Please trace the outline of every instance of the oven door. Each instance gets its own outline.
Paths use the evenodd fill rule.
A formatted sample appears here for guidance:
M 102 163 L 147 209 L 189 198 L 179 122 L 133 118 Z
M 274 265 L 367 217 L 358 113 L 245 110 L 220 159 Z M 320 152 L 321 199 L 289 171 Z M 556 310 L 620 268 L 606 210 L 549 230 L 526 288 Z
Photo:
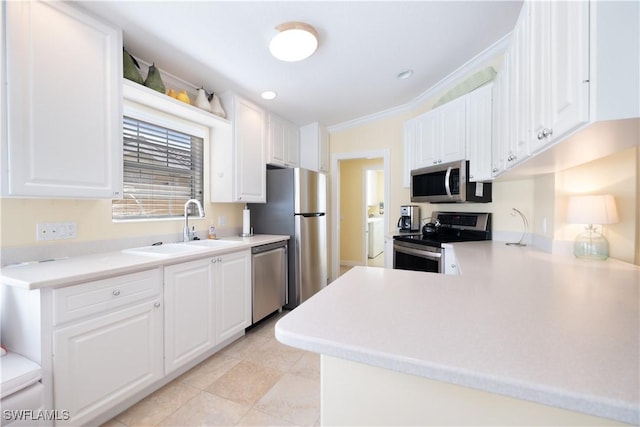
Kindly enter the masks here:
M 443 273 L 442 253 L 441 248 L 399 241 L 394 241 L 393 262 L 393 269 L 399 269 L 421 271 L 426 272 Z

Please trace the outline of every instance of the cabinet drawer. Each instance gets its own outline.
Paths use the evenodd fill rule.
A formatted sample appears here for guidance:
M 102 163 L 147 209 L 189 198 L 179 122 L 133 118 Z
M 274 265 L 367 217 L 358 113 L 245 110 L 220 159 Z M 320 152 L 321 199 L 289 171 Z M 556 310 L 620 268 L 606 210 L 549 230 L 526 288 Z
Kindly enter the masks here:
M 53 318 L 55 325 L 86 316 L 125 306 L 134 302 L 158 296 L 161 291 L 162 280 L 160 268 L 119 276 L 53 290 Z

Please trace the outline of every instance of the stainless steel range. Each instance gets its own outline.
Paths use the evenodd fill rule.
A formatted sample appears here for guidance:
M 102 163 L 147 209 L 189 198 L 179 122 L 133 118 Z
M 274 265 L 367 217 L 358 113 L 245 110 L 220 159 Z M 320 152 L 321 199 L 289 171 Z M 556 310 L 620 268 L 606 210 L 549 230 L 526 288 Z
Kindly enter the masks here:
M 444 273 L 446 262 L 445 258 L 446 254 L 442 247 L 442 243 L 490 240 L 492 236 L 491 229 L 491 213 L 451 212 L 433 212 L 433 218 L 422 227 L 422 233 L 398 235 L 394 237 L 393 268 L 398 269 L 413 270 L 429 272 Z

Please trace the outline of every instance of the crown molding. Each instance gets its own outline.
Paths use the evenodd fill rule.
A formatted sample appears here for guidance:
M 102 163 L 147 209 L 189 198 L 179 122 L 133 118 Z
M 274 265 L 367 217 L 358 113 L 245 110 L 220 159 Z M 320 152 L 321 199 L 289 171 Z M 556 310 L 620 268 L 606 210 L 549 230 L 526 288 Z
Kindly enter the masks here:
M 328 133 L 333 133 L 343 131 L 382 119 L 410 111 L 425 102 L 435 97 L 439 93 L 460 82 L 471 73 L 481 64 L 490 60 L 496 56 L 505 52 L 509 44 L 511 33 L 508 33 L 486 49 L 461 66 L 436 84 L 407 103 L 402 105 L 334 125 L 327 127 Z

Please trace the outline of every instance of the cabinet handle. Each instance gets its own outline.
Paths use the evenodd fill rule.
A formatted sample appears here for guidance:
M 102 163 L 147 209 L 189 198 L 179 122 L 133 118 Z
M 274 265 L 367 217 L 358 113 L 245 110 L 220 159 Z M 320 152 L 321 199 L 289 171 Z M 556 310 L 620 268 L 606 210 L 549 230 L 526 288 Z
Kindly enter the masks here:
M 437 163 L 440 164 L 442 163 L 442 161 L 440 158 Z
M 517 157 L 514 155 L 509 155 L 507 159 L 507 161 L 510 161 L 508 162 L 514 161 Z
M 451 264 L 451 268 L 453 269 L 457 268 L 456 264 Z
M 469 178 L 472 179 L 474 178 L 474 175 L 470 175 Z
M 215 258 L 210 261 L 215 264 L 217 262 L 217 258 L 216 260 Z
M 494 173 L 498 172 L 499 169 L 497 168 L 493 168 L 492 171 Z
M 154 305 L 155 308 L 159 308 L 161 306 L 160 302 L 155 302 Z
M 432 162 L 434 165 L 438 163 L 437 160 L 435 160 Z
M 537 139 L 540 140 L 541 140 L 553 134 L 553 130 L 551 129 L 546 129 L 546 128 L 537 133 Z
M 120 291 L 119 290 L 115 290 L 111 293 L 115 296 L 119 296 L 120 295 Z

